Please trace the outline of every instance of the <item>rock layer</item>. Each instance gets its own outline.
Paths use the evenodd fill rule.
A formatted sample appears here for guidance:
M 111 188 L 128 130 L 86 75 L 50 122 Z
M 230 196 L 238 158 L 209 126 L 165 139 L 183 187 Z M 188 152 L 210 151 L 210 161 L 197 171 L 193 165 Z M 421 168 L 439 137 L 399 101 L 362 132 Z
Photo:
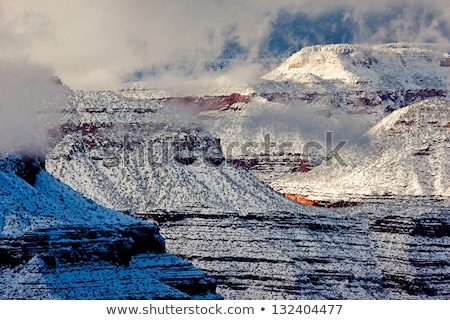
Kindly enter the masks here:
M 366 206 L 349 209 L 329 209 L 321 213 L 306 214 L 281 212 L 243 216 L 221 214 L 204 216 L 173 215 L 171 219 L 160 222 L 162 232 L 167 242 L 168 250 L 187 259 L 216 278 L 218 282 L 218 291 L 227 299 L 441 299 L 450 298 L 449 286 L 450 276 L 449 260 L 450 256 L 450 238 L 448 233 L 449 211 L 445 209 L 430 209 L 415 207 L 414 216 L 410 210 L 400 207 L 379 205 L 371 207 Z

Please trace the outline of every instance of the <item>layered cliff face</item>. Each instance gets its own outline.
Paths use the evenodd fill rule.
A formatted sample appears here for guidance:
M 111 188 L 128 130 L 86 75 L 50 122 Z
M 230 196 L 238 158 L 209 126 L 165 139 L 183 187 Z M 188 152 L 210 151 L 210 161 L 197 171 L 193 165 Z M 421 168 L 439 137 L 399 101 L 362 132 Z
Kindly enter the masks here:
M 305 213 L 299 212 L 275 212 L 271 214 L 254 214 L 243 217 L 222 214 L 189 216 L 182 214 L 172 216 L 172 220 L 160 221 L 161 229 L 170 251 L 187 259 L 218 280 L 218 291 L 227 299 L 449 299 L 450 267 L 448 262 L 450 257 L 449 211 L 445 208 L 428 208 L 415 204 L 411 207 L 379 204 L 375 206 L 367 205 L 345 209 L 309 210 Z
M 426 46 L 387 45 L 383 46 L 330 46 L 305 49 L 253 87 L 240 91 L 200 94 L 155 95 L 151 90 L 125 90 L 118 92 L 73 92 L 60 125 L 50 130 L 53 148 L 46 156 L 46 169 L 76 190 L 103 205 L 158 223 L 168 251 L 190 261 L 217 280 L 217 293 L 229 299 L 449 299 L 449 222 L 447 176 L 448 102 L 435 100 L 394 111 L 416 100 L 445 95 L 448 87 L 448 72 L 441 53 Z M 132 278 L 141 279 L 142 287 L 132 281 L 133 297 L 207 297 L 215 284 L 191 265 L 168 254 L 147 249 L 131 254 L 126 249 L 112 250 L 114 259 L 101 250 L 85 244 L 83 248 L 90 260 L 64 262 L 63 256 L 53 259 L 41 254 L 18 254 L 25 259 L 19 269 L 5 265 L 2 279 L 12 287 L 4 296 L 17 296 L 18 283 L 52 283 L 48 296 L 61 292 L 72 298 L 58 274 L 68 274 L 81 283 L 84 278 L 75 274 L 83 264 L 95 276 L 100 265 L 105 275 L 118 274 L 114 286 L 98 286 L 99 290 L 123 297 Z M 354 144 L 340 142 L 359 137 L 386 115 L 390 115 Z M 337 162 L 335 151 L 346 163 L 331 170 L 326 161 Z M 117 236 L 117 248 L 133 248 L 134 244 Z M 80 285 L 76 294 L 91 297 L 97 294 Z M 169 290 L 144 294 L 141 288 L 150 286 Z M 70 238 L 63 227 L 58 238 Z M 291 199 L 275 192 L 272 187 L 289 195 Z M 156 277 L 138 278 L 143 272 Z M 112 237 L 123 227 L 106 234 Z M 90 281 L 96 281 L 94 276 L 84 275 Z M 143 243 L 154 241 L 143 236 Z M 31 175 L 21 170 L 23 178 Z M 304 201 L 306 206 L 290 199 Z M 133 240 L 137 231 L 130 231 Z M 273 187 L 263 184 L 255 176 Z M 39 174 L 34 188 L 39 185 Z
M 190 261 L 217 280 L 219 294 L 228 299 L 375 299 L 448 298 L 448 242 L 448 209 L 435 203 L 432 209 L 420 203 L 362 205 L 329 209 L 302 205 L 275 192 L 257 180 L 244 170 L 232 166 L 224 160 L 224 149 L 212 135 L 185 115 L 173 114 L 173 110 L 150 99 L 134 98 L 111 92 L 84 93 L 80 92 L 72 98 L 59 134 L 54 133 L 56 146 L 45 160 L 48 170 L 87 196 L 112 208 L 129 212 L 136 212 L 141 219 L 155 221 L 159 224 L 168 251 Z M 295 163 L 300 171 L 290 173 L 297 175 L 309 175 L 300 170 L 312 168 L 309 163 Z M 272 148 L 271 141 L 263 140 L 262 151 L 266 147 Z M 160 148 L 168 145 L 168 152 Z
M 448 299 L 450 292 L 450 265 L 448 261 L 450 254 L 450 219 L 448 206 L 442 207 L 435 203 L 432 208 L 421 202 L 410 204 L 409 208 L 405 206 L 401 207 L 391 206 L 377 210 L 378 214 L 374 212 L 369 214 L 369 222 L 370 238 L 372 243 L 373 253 L 377 256 L 378 264 L 382 274 L 383 285 L 387 288 L 387 298 L 396 299 L 409 298 L 423 298 Z
M 186 261 L 165 252 L 165 244 L 157 226 L 143 222 L 129 216 L 102 207 L 77 193 L 41 169 L 41 165 L 36 158 L 11 155 L 0 160 L 0 193 L 1 197 L 0 220 L 0 295 L 1 299 L 141 299 L 164 298 L 168 299 L 211 298 L 219 298 L 215 293 L 215 281 Z
M 164 212 L 180 212 L 217 211 L 246 213 L 265 211 L 280 208 L 291 211 L 296 205 L 260 182 L 246 171 L 238 169 L 226 162 L 219 141 L 197 123 L 195 119 L 181 109 L 166 107 L 150 99 L 145 100 L 126 97 L 112 92 L 101 92 L 97 93 L 77 93 L 70 102 L 75 106 L 67 111 L 64 121 L 59 132 L 53 134 L 58 137 L 55 148 L 46 156 L 46 169 L 73 188 L 103 205 L 123 211 L 130 211 L 145 214 Z

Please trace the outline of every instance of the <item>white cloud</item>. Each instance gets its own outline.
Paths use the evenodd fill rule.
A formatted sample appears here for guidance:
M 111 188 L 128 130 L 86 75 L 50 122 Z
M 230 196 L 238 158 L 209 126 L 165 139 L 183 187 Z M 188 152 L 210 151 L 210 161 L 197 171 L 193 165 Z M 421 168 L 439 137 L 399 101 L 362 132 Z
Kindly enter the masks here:
M 18 0 L 7 3 L 0 1 L 0 58 L 27 57 L 30 61 L 52 66 L 63 80 L 72 87 L 88 89 L 111 88 L 119 84 L 126 73 L 146 66 L 183 60 L 204 61 L 216 57 L 227 40 L 234 39 L 250 50 L 250 54 L 255 55 L 261 42 L 267 35 L 280 8 L 288 8 L 289 12 L 301 11 L 315 15 L 343 6 L 349 7 L 349 18 L 354 19 L 360 27 L 359 34 L 364 41 L 365 29 L 364 20 L 368 14 L 386 12 L 394 6 L 404 4 L 405 8 L 424 3 L 417 0 L 380 1 L 343 1 L 281 0 L 277 1 L 261 0 L 227 0 L 180 0 L 176 1 L 158 0 L 132 0 L 128 1 L 110 0 L 87 1 L 42 0 L 38 1 Z M 401 19 L 370 34 L 372 40 L 381 41 L 385 38 L 391 38 L 397 41 L 408 40 L 434 39 L 438 41 L 444 39 L 435 25 L 449 20 L 449 10 L 444 0 L 433 0 L 426 3 L 428 10 L 435 12 L 436 17 L 432 24 L 418 20 L 420 28 L 410 33 L 417 17 L 405 10 Z
M 50 80 L 52 73 L 50 69 L 34 65 L 24 60 L 12 62 L 0 61 L 0 154 L 21 150 L 39 153 L 41 151 L 45 151 L 47 141 L 45 129 L 47 125 L 53 125 L 58 120 L 53 118 L 59 113 L 46 113 L 47 108 L 64 107 L 64 99 L 57 101 L 56 92 L 66 92 L 64 87 L 53 84 Z M 45 112 L 39 116 L 38 112 Z

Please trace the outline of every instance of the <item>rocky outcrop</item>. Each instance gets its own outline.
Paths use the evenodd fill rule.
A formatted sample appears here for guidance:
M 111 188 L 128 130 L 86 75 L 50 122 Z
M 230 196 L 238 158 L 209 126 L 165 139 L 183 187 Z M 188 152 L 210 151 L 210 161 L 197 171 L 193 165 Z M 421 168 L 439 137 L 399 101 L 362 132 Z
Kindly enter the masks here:
M 45 256 L 38 255 L 14 268 L 10 268 L 0 265 L 0 298 L 5 299 L 44 299 L 107 300 L 180 299 L 219 299 L 220 295 L 214 294 L 216 285 L 214 280 L 188 262 L 171 254 L 149 252 L 142 254 L 134 255 L 127 265 L 112 263 L 105 261 L 86 261 L 74 263 L 54 263 Z
M 72 190 L 41 169 L 38 159 L 13 155 L 0 159 L 0 194 L 2 198 L 2 205 L 0 209 L 0 299 L 148 299 L 163 298 L 167 299 L 220 298 L 215 292 L 215 281 L 190 263 L 165 252 L 165 243 L 159 232 L 159 228 L 152 224 L 143 222 L 124 214 L 103 208 Z
M 149 104 L 140 106 L 155 109 L 156 113 L 137 113 L 133 111 L 144 102 L 140 99 L 124 98 L 113 92 L 93 92 L 91 93 L 77 93 L 70 102 L 75 107 L 67 112 L 59 130 L 55 130 L 54 149 L 46 155 L 46 169 L 67 184 L 102 205 L 122 211 L 130 211 L 144 214 L 169 211 L 192 212 L 205 210 L 215 211 L 246 212 L 264 211 L 273 206 L 288 209 L 297 205 L 274 191 L 243 170 L 227 163 L 219 140 L 181 110 L 164 107 L 152 100 L 144 101 Z M 106 111 L 95 113 L 87 112 L 86 107 L 93 108 L 97 106 L 106 106 Z M 122 105 L 124 112 L 120 113 L 115 105 Z

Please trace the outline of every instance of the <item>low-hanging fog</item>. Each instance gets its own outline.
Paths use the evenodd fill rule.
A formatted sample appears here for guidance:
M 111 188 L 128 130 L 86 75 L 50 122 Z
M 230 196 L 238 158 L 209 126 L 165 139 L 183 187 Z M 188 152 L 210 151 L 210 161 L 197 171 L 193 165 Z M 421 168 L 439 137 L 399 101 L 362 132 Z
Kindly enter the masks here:
M 33 64 L 27 61 L 23 60 L 14 62 L 8 61 L 0 61 L 0 154 L 15 152 L 31 152 L 35 154 L 40 154 L 45 151 L 47 144 L 47 128 L 57 123 L 60 113 L 57 109 L 65 106 L 66 88 L 60 84 L 55 84 L 51 69 Z

